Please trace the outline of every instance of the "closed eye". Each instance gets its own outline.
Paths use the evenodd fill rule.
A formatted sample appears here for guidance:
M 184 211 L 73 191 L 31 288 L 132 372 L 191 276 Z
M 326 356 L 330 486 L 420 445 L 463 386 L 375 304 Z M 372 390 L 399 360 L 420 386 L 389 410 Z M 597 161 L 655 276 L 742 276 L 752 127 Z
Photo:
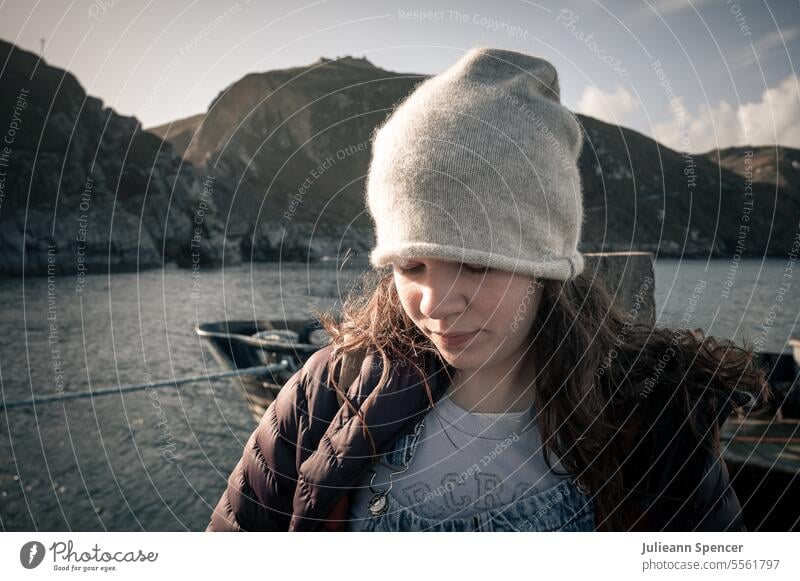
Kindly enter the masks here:
M 465 265 L 467 269 L 475 273 L 484 273 L 488 272 L 492 270 L 490 267 L 483 266 L 479 266 Z
M 400 272 L 404 274 L 413 274 L 418 272 L 422 267 L 423 266 L 418 266 L 411 268 L 404 268 L 399 266 L 397 267 Z

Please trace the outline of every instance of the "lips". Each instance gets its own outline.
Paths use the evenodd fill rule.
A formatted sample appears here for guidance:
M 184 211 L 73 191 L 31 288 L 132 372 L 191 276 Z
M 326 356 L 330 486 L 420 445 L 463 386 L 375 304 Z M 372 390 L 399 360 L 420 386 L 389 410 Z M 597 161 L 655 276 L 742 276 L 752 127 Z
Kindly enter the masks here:
M 434 332 L 433 333 L 443 338 L 450 339 L 473 334 L 477 332 L 477 330 L 475 331 L 446 333 Z
M 464 347 L 469 343 L 473 341 L 480 331 L 481 329 L 467 333 L 456 333 L 446 334 L 434 333 L 438 337 L 437 342 L 446 348 L 452 349 Z
M 479 328 L 478 330 L 468 332 L 470 333 L 453 332 L 444 334 L 434 331 L 433 334 L 437 337 L 436 342 L 441 346 L 447 349 L 459 349 L 472 343 L 481 331 Z

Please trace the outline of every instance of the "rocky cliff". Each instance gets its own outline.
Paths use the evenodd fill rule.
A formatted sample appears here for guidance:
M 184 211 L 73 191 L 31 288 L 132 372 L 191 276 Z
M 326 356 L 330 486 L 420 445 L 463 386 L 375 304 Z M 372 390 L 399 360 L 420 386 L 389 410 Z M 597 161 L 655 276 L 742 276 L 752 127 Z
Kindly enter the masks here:
M 214 214 L 213 197 L 205 177 L 173 151 L 172 145 L 143 130 L 135 118 L 121 116 L 98 99 L 87 95 L 73 74 L 49 65 L 34 54 L 0 40 L 0 62 L 5 63 L 0 94 L 0 273 L 7 275 L 59 273 L 82 275 L 110 270 L 129 270 L 158 266 L 169 260 L 186 265 L 215 265 L 221 261 L 223 228 Z
M 796 217 L 800 215 L 800 192 L 795 181 L 776 186 L 747 176 L 736 170 L 736 165 L 757 167 L 747 157 L 749 151 L 763 149 L 761 163 L 769 159 L 769 148 L 740 148 L 727 150 L 722 163 L 714 155 L 677 152 L 633 130 L 603 122 L 589 117 L 579 116 L 586 133 L 580 164 L 585 197 L 586 219 L 581 248 L 594 251 L 648 250 L 665 257 L 681 257 L 782 256 L 791 248 L 797 225 Z M 798 151 L 780 147 L 797 155 Z M 773 164 L 776 149 L 772 149 Z
M 218 175 L 223 188 L 217 200 L 228 216 L 228 228 L 248 232 L 243 241 L 244 259 L 269 260 L 290 256 L 305 260 L 323 254 L 335 255 L 347 247 L 364 254 L 374 241 L 363 200 L 364 176 L 368 168 L 370 131 L 426 76 L 385 71 L 362 59 L 346 57 L 335 60 L 322 58 L 308 66 L 250 74 L 226 89 L 214 100 L 205 116 L 178 121 L 168 133 L 165 126 L 156 130 L 184 151 L 185 158 L 210 174 Z M 775 187 L 754 179 L 751 184 L 731 165 L 745 154 L 728 149 L 723 164 L 709 155 L 676 152 L 633 130 L 579 115 L 586 138 L 580 162 L 587 218 L 580 247 L 584 251 L 650 250 L 661 256 L 703 256 L 726 257 L 738 253 L 746 256 L 783 255 L 790 246 L 796 225 L 786 217 L 800 215 L 800 191 L 794 178 Z M 778 148 L 786 154 L 796 160 L 797 150 Z M 769 159 L 768 147 L 760 155 Z
M 183 157 L 191 141 L 205 117 L 205 114 L 199 114 L 173 121 L 163 125 L 146 129 L 147 131 L 156 135 L 162 139 L 170 143 L 177 154 Z
M 796 192 L 800 190 L 800 150 L 778 145 L 769 146 L 743 147 L 731 147 L 718 150 L 712 150 L 704 154 L 711 161 L 755 182 L 776 185 L 786 192 Z
M 374 244 L 374 237 L 363 199 L 364 178 L 370 157 L 370 139 L 373 129 L 390 114 L 393 107 L 426 77 L 418 74 L 390 72 L 374 66 L 364 58 L 345 57 L 334 60 L 322 58 L 307 66 L 249 74 L 218 94 L 202 119 L 192 118 L 152 130 L 185 149 L 184 157 L 202 171 L 217 178 L 219 190 L 215 199 L 230 231 L 242 234 L 243 260 L 314 260 L 351 251 L 362 255 Z M 194 125 L 194 133 L 187 140 L 186 129 Z
M 14 131 L 12 142 L 0 156 L 0 273 L 20 272 L 47 272 L 50 248 L 57 248 L 56 270 L 73 273 L 82 258 L 91 270 L 146 268 L 174 260 L 184 266 L 220 263 L 224 237 L 228 236 L 224 261 L 315 260 L 348 254 L 365 257 L 375 241 L 363 196 L 373 130 L 426 75 L 385 71 L 362 58 L 319 59 L 310 65 L 249 74 L 219 93 L 206 112 L 143 132 L 135 118 L 122 117 L 85 92 L 70 73 L 47 65 L 32 54 L 0 42 L 0 58 L 8 58 L 0 101 L 0 131 Z M 790 249 L 800 211 L 800 152 L 787 148 L 736 148 L 693 155 L 672 150 L 635 131 L 579 115 L 586 139 L 580 161 L 586 214 L 581 251 L 651 250 L 661 256 L 782 256 Z

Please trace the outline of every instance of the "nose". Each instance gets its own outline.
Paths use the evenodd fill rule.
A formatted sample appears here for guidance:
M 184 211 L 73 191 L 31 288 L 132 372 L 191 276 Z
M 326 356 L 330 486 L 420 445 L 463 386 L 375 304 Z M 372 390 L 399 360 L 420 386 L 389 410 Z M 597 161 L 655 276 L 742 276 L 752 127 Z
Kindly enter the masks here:
M 456 270 L 452 272 L 450 268 L 429 268 L 419 282 L 420 303 L 419 307 L 421 314 L 430 319 L 447 320 L 462 313 L 468 305 L 470 298 Z

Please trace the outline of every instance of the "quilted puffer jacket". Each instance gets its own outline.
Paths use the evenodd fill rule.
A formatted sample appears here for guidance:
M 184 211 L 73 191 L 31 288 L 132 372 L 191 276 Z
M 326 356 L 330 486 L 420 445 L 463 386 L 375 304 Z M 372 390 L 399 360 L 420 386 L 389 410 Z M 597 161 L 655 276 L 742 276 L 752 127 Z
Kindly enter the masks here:
M 249 438 L 242 456 L 228 478 L 227 487 L 213 512 L 206 531 L 344 531 L 352 489 L 371 466 L 369 444 L 363 432 L 361 419 L 346 405 L 340 405 L 336 392 L 328 386 L 329 357 L 333 348 L 329 345 L 314 353 L 286 383 Z M 659 531 L 663 530 L 698 531 L 745 530 L 739 502 L 730 484 L 726 465 L 717 453 L 697 445 L 697 440 L 686 429 L 667 426 L 656 430 L 650 417 L 638 420 L 648 428 L 640 445 L 627 448 L 636 451 L 625 464 L 624 481 L 644 483 L 631 494 L 619 510 L 633 510 L 638 524 L 629 530 Z M 355 378 L 347 390 L 348 399 L 362 410 L 379 453 L 387 451 L 399 437 L 410 431 L 429 409 L 429 401 L 421 381 L 406 368 L 392 369 L 388 383 L 376 391 L 382 371 L 381 357 L 368 351 Z M 435 358 L 429 357 L 424 364 L 435 401 L 447 391 L 446 375 Z M 714 421 L 723 421 L 729 411 L 724 410 Z

